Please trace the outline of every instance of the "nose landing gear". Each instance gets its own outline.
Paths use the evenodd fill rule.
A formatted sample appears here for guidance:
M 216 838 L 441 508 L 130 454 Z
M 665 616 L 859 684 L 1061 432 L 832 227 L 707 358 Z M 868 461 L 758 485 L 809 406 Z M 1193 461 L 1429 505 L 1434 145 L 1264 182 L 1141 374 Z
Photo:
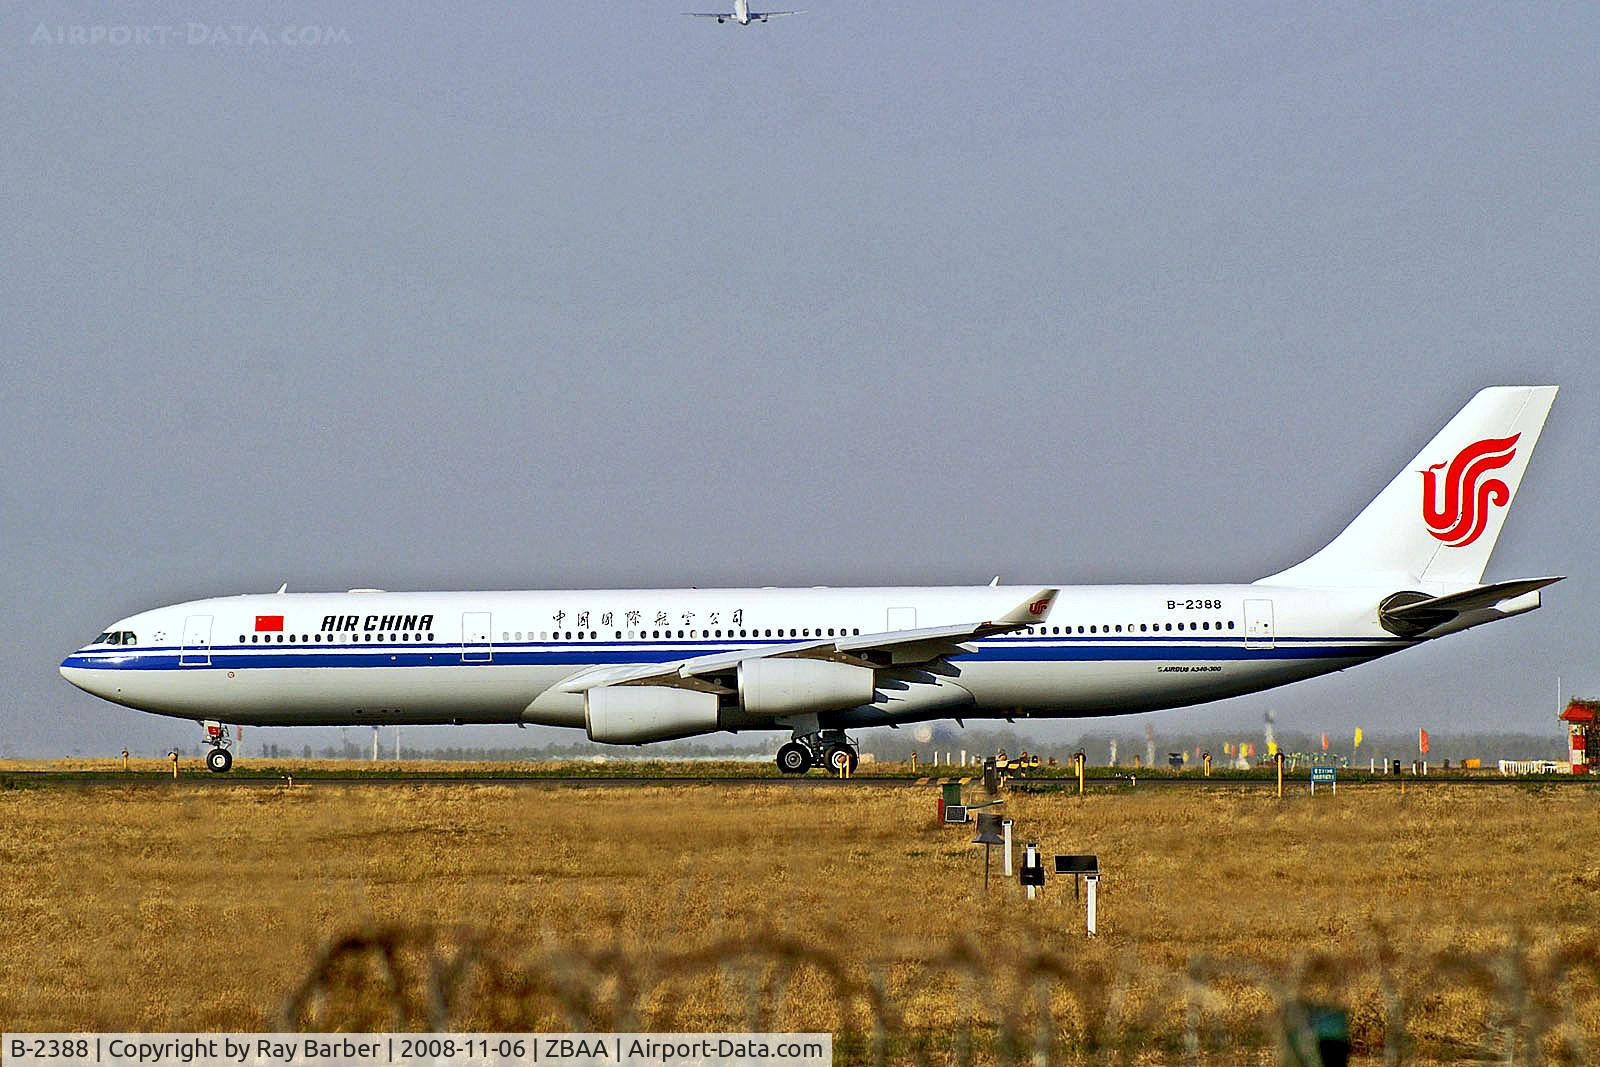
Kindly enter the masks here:
M 214 773 L 225 773 L 230 770 L 233 762 L 232 756 L 228 749 L 230 742 L 226 727 L 215 721 L 206 721 L 204 724 L 206 732 L 206 743 L 211 746 L 211 751 L 206 754 L 205 760 L 208 770 Z
M 836 777 L 845 766 L 852 776 L 859 762 L 856 743 L 839 730 L 827 730 L 798 735 L 778 749 L 776 762 L 782 774 L 804 774 L 814 766 L 820 766 Z

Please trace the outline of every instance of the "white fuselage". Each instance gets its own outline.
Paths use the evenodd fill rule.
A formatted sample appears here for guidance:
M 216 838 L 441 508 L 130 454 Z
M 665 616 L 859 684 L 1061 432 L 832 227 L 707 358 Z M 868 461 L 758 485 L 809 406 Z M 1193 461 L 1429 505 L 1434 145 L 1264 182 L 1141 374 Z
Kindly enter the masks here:
M 75 685 L 105 699 L 150 712 L 193 719 L 261 725 L 495 723 L 583 727 L 584 698 L 552 687 L 587 666 L 660 662 L 800 640 L 931 627 L 997 617 L 1037 587 L 981 587 L 643 590 L 245 595 L 192 602 L 133 615 L 110 630 L 128 643 L 88 645 L 65 659 L 61 673 Z M 969 652 L 949 659 L 941 676 L 881 690 L 872 704 L 822 714 L 820 726 L 842 728 L 943 718 L 1096 716 L 1182 706 L 1257 691 L 1347 667 L 1415 644 L 1381 628 L 1376 605 L 1391 589 L 1308 589 L 1259 585 L 1065 586 L 1043 624 L 968 643 Z M 786 724 L 744 716 L 734 707 L 723 729 L 789 728 Z

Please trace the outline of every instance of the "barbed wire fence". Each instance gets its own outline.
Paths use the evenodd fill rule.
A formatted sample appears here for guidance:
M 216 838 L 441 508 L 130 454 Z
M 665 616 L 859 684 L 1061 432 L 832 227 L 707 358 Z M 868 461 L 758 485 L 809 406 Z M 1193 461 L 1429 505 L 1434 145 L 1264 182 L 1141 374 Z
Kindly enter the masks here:
M 860 962 L 784 934 L 717 941 L 692 951 L 655 953 L 548 938 L 536 944 L 515 944 L 493 931 L 465 927 L 377 926 L 340 935 L 325 945 L 283 1001 L 278 1024 L 286 1030 L 671 1031 L 832 1031 L 837 1062 L 871 1064 L 1127 1064 L 1148 1062 L 1321 1064 L 1310 1021 L 1325 1006 L 1345 1011 L 1354 1052 L 1388 1066 L 1468 1060 L 1506 1064 L 1590 1063 L 1590 1041 L 1600 1022 L 1600 937 L 1536 954 L 1521 937 L 1497 950 L 1404 953 L 1379 929 L 1355 952 L 1305 951 L 1277 967 L 1242 958 L 1195 957 L 1183 968 L 1162 967 L 1123 956 L 1004 950 L 965 939 L 933 952 Z

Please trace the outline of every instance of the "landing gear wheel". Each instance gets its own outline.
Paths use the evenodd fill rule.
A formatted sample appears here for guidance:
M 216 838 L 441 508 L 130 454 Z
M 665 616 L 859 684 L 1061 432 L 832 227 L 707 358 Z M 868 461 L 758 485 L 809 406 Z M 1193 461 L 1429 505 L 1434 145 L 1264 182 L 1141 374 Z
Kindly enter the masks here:
M 831 774 L 837 777 L 847 768 L 847 772 L 852 777 L 858 764 L 858 758 L 855 752 L 847 745 L 837 745 L 829 748 L 824 755 L 825 764 Z
M 213 748 L 205 757 L 207 768 L 214 773 L 225 773 L 230 770 L 233 762 L 231 755 L 225 748 Z
M 810 753 L 804 745 L 791 741 L 781 746 L 777 753 L 776 760 L 780 772 L 786 774 L 805 774 L 812 765 Z

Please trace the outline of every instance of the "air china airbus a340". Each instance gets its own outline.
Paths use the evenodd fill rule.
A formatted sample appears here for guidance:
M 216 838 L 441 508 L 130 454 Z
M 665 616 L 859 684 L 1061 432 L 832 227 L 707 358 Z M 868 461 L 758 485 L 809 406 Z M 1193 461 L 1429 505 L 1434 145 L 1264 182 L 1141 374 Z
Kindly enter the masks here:
M 798 589 L 603 590 L 242 595 L 159 608 L 120 620 L 62 662 L 61 675 L 86 692 L 135 709 L 207 722 L 212 771 L 232 766 L 223 723 L 264 725 L 501 723 L 580 727 L 596 742 L 633 745 L 723 731 L 780 730 L 793 734 L 776 755 L 785 773 L 855 762 L 847 729 L 940 719 L 1096 716 L 1193 705 L 1318 676 L 1538 607 L 1549 577 L 1481 584 L 1482 575 L 1557 391 L 1555 387 L 1498 387 L 1481 391 L 1331 544 L 1297 566 L 1249 584 Z

